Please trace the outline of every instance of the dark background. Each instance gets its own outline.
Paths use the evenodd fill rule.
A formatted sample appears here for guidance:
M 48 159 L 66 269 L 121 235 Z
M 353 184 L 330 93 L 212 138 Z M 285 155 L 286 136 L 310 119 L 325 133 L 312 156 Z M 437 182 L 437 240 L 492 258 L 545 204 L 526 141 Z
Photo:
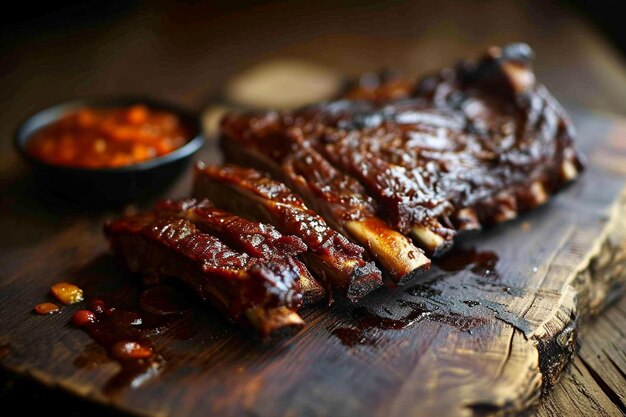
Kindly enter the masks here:
M 11 13 L 3 13 L 0 17 L 1 32 L 3 36 L 3 43 L 13 44 L 27 37 L 34 37 L 53 31 L 73 29 L 106 23 L 111 20 L 119 19 L 121 15 L 127 14 L 149 6 L 161 8 L 168 2 L 158 1 L 148 2 L 139 0 L 113 1 L 108 2 L 88 0 L 89 1 L 68 1 L 44 2 L 34 6 L 27 2 L 11 4 Z M 554 2 L 583 16 L 599 28 L 621 52 L 626 53 L 626 29 L 622 16 L 619 12 L 620 0 L 562 0 Z M 218 0 L 209 2 L 191 1 L 177 2 L 181 4 L 202 4 L 206 13 L 226 13 L 249 8 L 260 4 L 275 3 L 285 3 L 285 1 L 240 0 L 236 1 Z M 381 3 L 373 1 L 344 0 L 333 2 L 339 5 L 359 5 Z M 425 5 L 433 1 L 416 1 Z M 202 18 L 201 14 L 195 18 Z

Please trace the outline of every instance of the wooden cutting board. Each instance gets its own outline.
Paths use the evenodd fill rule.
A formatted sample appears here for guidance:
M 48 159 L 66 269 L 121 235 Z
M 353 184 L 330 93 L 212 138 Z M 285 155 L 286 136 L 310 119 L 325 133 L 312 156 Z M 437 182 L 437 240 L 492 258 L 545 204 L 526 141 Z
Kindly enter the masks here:
M 34 305 L 47 299 L 50 285 L 65 279 L 84 288 L 88 297 L 114 292 L 119 288 L 129 288 L 129 278 L 117 270 L 100 231 L 103 220 L 117 215 L 115 211 L 98 213 L 36 198 L 28 175 L 16 178 L 2 197 L 0 253 L 0 364 L 11 371 L 125 411 L 148 416 L 236 415 L 433 416 L 488 415 L 525 410 L 556 382 L 575 351 L 577 331 L 587 317 L 598 312 L 618 295 L 626 278 L 626 199 L 621 195 L 626 181 L 626 121 L 581 111 L 572 112 L 579 129 L 578 145 L 588 157 L 588 169 L 581 178 L 545 205 L 515 220 L 461 240 L 457 255 L 405 287 L 381 289 L 355 308 L 344 301 L 303 311 L 308 326 L 298 335 L 274 344 L 261 345 L 252 332 L 235 328 L 207 307 L 194 307 L 193 336 L 182 340 L 167 334 L 155 339 L 155 347 L 168 361 L 163 373 L 135 388 L 118 384 L 113 390 L 111 381 L 120 381 L 119 368 L 86 334 L 68 325 L 71 314 L 81 306 L 66 307 L 60 315 L 38 316 L 31 311 Z M 221 160 L 212 144 L 204 149 L 199 157 L 209 163 Z M 190 191 L 190 178 L 183 179 L 168 195 L 181 196 Z

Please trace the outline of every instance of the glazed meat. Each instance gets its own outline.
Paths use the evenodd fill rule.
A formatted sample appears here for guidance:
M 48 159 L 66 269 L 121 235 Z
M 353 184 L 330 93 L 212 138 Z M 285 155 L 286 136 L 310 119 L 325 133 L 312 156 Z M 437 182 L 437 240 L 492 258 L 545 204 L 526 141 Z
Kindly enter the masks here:
M 309 249 L 301 255 L 308 268 L 328 286 L 352 301 L 357 301 L 368 293 L 382 285 L 382 275 L 373 262 L 364 260 L 363 255 L 364 249 L 350 242 L 344 237 L 329 227 L 323 219 L 305 205 L 301 198 L 283 184 L 256 170 L 232 166 L 204 166 L 200 164 L 196 167 L 194 193 L 197 198 L 207 197 L 222 207 L 241 215 L 272 224 L 282 233 L 299 236 Z
M 243 147 L 234 140 L 226 139 L 222 140 L 222 147 L 228 161 L 254 167 L 270 173 L 304 198 L 307 204 L 324 218 L 330 226 L 367 250 L 370 257 L 374 260 L 397 282 L 409 279 L 412 272 L 430 268 L 430 261 L 421 249 L 417 248 L 407 237 L 391 228 L 376 214 L 374 202 L 365 192 L 364 187 L 355 179 L 335 168 L 314 149 L 301 143 L 300 138 L 292 135 L 282 136 L 285 132 L 265 132 L 256 131 L 264 139 L 247 143 Z M 231 116 L 226 118 L 223 125 L 225 137 L 238 136 L 237 128 L 245 128 L 245 119 Z
M 298 272 L 300 291 L 303 297 L 303 305 L 313 304 L 325 298 L 326 294 L 325 290 L 311 275 L 308 270 L 297 257 L 299 255 L 307 251 L 307 247 L 302 240 L 295 236 L 283 236 L 272 225 L 248 220 L 217 208 L 212 202 L 206 199 L 197 200 L 191 198 L 179 200 L 164 200 L 156 204 L 156 212 L 161 215 L 183 218 L 192 222 L 201 230 L 219 237 L 230 246 L 253 257 L 265 259 L 271 259 L 278 262 L 287 262 Z
M 502 48 L 491 48 L 478 62 L 466 62 L 416 83 L 381 80 L 376 87 L 350 89 L 345 96 L 364 100 L 342 100 L 321 104 L 290 112 L 226 116 L 222 124 L 222 144 L 228 160 L 253 165 L 270 171 L 299 193 L 336 228 L 364 245 L 385 270 L 390 270 L 385 261 L 391 253 L 406 252 L 406 243 L 396 251 L 367 243 L 372 230 L 368 225 L 373 218 L 386 237 L 393 230 L 409 236 L 426 252 L 436 255 L 447 248 L 458 231 L 480 228 L 482 224 L 502 221 L 515 217 L 519 211 L 544 203 L 549 195 L 577 176 L 582 167 L 572 142 L 574 133 L 569 117 L 542 85 L 537 83 L 530 67 L 532 52 L 527 45 L 515 44 Z M 400 268 L 391 273 L 397 278 L 407 271 Z
M 291 256 L 306 248 L 297 237 L 282 238 L 276 234 L 272 244 L 278 245 L 287 252 L 273 256 L 253 256 L 229 246 L 220 238 L 206 232 L 188 219 L 196 216 L 206 219 L 212 217 L 201 213 L 188 216 L 195 203 L 183 202 L 178 205 L 170 201 L 163 204 L 155 211 L 124 217 L 106 224 L 104 230 L 112 249 L 131 271 L 154 277 L 173 277 L 182 281 L 195 291 L 201 298 L 210 302 L 232 320 L 252 324 L 264 337 L 301 328 L 304 323 L 296 312 L 303 302 L 301 283 L 303 277 L 310 277 L 305 267 Z M 249 251 L 264 251 L 259 246 L 251 242 Z M 197 222 L 209 231 L 211 220 Z M 210 204 L 205 202 L 205 207 L 210 211 Z M 244 244 L 245 237 L 240 240 Z
M 461 62 L 455 69 L 445 69 L 420 81 L 382 74 L 363 77 L 342 93 L 343 98 L 366 97 L 372 104 L 377 103 L 384 113 L 393 114 L 394 123 L 412 118 L 420 122 L 415 128 L 409 126 L 410 131 L 384 143 L 390 146 L 374 145 L 373 152 L 382 152 L 388 160 L 413 169 L 423 160 L 445 166 L 441 175 L 450 193 L 449 199 L 455 206 L 457 228 L 480 227 L 475 221 L 498 222 L 514 217 L 519 209 L 527 209 L 545 202 L 548 196 L 576 177 L 583 167 L 580 158 L 573 145 L 574 129 L 568 115 L 542 84 L 537 83 L 530 66 L 534 54 L 526 44 L 513 44 L 503 48 L 491 47 L 479 62 Z M 395 107 L 387 105 L 390 99 L 398 97 L 407 99 L 394 102 Z M 419 152 L 419 158 L 412 157 L 406 153 Z M 474 218 L 470 225 L 464 222 Z

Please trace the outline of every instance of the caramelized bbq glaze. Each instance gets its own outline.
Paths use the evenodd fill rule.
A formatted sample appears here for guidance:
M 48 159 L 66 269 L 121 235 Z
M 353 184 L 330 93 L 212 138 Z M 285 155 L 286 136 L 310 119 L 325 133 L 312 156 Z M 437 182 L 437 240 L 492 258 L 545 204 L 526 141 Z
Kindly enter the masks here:
M 505 220 L 515 215 L 519 210 L 545 202 L 544 194 L 554 192 L 583 169 L 572 142 L 574 131 L 570 120 L 558 103 L 541 84 L 536 83 L 530 67 L 532 52 L 526 45 L 515 44 L 502 48 L 491 48 L 479 62 L 465 62 L 416 83 L 406 82 L 407 99 L 387 101 L 399 95 L 397 82 L 388 96 L 386 90 L 391 87 L 384 80 L 366 95 L 368 100 L 341 100 L 312 106 L 292 112 L 239 115 L 229 115 L 222 123 L 224 147 L 233 141 L 291 166 L 295 172 L 310 180 L 309 187 L 332 208 L 339 203 L 345 215 L 353 219 L 376 215 L 384 218 L 391 227 L 403 233 L 419 235 L 423 228 L 449 241 L 466 220 L 467 209 L 472 209 L 481 223 Z M 346 91 L 346 97 L 360 97 L 359 91 Z
M 260 257 L 274 257 L 293 256 L 307 251 L 307 246 L 299 237 L 292 235 L 283 236 L 271 225 L 253 221 L 232 214 L 218 208 L 209 200 L 198 200 L 190 198 L 179 200 L 165 200 L 156 204 L 156 211 L 165 215 L 179 216 L 187 218 L 192 221 L 201 229 L 205 229 L 209 233 L 215 233 L 230 244 L 251 256 Z
M 192 222 L 203 231 L 216 235 L 230 246 L 248 255 L 290 267 L 298 273 L 298 283 L 304 304 L 312 304 L 324 298 L 325 294 L 324 288 L 312 277 L 308 270 L 296 256 L 307 251 L 307 246 L 299 237 L 292 235 L 282 235 L 272 225 L 246 219 L 218 208 L 210 201 L 206 199 L 197 200 L 191 198 L 179 200 L 167 200 L 157 203 L 155 211 L 161 215 L 184 218 Z

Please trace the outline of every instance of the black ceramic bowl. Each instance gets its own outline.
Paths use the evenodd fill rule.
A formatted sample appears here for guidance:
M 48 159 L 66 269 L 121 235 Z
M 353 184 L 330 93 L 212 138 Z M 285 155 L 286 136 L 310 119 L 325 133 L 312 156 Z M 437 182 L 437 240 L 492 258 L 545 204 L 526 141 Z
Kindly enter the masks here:
M 194 153 L 200 149 L 204 141 L 201 131 L 198 117 L 192 113 L 175 105 L 145 98 L 120 98 L 112 99 L 75 100 L 61 103 L 47 108 L 32 115 L 18 127 L 14 143 L 18 153 L 31 165 L 38 186 L 46 193 L 53 193 L 75 202 L 91 204 L 118 204 L 147 198 L 163 193 L 188 166 Z M 152 109 L 166 110 L 178 115 L 182 122 L 194 128 L 193 134 L 185 145 L 165 155 L 127 166 L 111 168 L 83 168 L 54 165 L 40 160 L 30 155 L 26 150 L 26 145 L 33 133 L 44 126 L 54 122 L 70 111 L 85 107 L 101 108 L 114 107 L 126 107 L 134 104 L 143 104 Z

